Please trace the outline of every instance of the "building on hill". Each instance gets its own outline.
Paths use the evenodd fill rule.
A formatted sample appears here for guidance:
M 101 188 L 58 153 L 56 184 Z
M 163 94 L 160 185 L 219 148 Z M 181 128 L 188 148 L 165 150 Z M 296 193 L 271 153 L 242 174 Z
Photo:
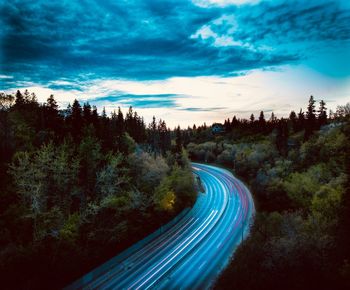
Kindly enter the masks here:
M 220 123 L 214 123 L 212 126 L 212 134 L 220 134 L 225 132 L 225 130 L 224 126 Z

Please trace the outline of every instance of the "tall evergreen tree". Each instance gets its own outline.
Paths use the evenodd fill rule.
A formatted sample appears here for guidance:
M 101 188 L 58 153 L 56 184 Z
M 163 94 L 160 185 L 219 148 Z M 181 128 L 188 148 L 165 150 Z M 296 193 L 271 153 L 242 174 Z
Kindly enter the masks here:
M 308 120 L 315 120 L 316 117 L 315 112 L 316 112 L 315 107 L 315 101 L 313 96 L 311 95 L 309 99 L 309 103 L 307 109 L 307 116 L 306 116 Z
M 46 126 L 55 132 L 58 133 L 59 130 L 61 126 L 59 125 L 61 125 L 59 120 L 58 107 L 56 100 L 55 100 L 53 95 L 51 94 L 47 100 L 45 108 L 46 113 L 45 111 Z
M 237 119 L 235 115 L 234 115 L 231 122 L 231 129 L 232 129 L 236 128 L 239 124 L 239 121 Z
M 87 102 L 88 103 L 84 103 L 82 112 L 83 116 L 83 117 L 85 124 L 90 124 L 92 120 L 92 116 L 91 105 Z
M 275 112 L 272 112 L 270 117 L 270 121 L 273 125 L 275 123 L 277 119 L 274 113 Z
M 155 153 L 159 151 L 159 147 L 158 146 L 159 142 L 159 138 L 157 128 L 156 120 L 155 116 L 153 116 L 152 121 L 149 125 L 148 128 L 149 141 L 148 141 L 151 147 L 151 151 L 152 151 Z
M 53 95 L 51 94 L 47 100 L 47 108 L 52 109 L 50 110 L 56 111 L 58 110 L 58 106 L 56 100 L 55 100 Z
M 24 92 L 23 96 L 24 98 L 24 103 L 26 104 L 30 103 L 30 102 L 32 98 L 28 90 L 26 89 Z
M 251 114 L 250 118 L 250 122 L 253 123 L 254 123 L 255 119 L 254 114 Z
M 16 107 L 20 107 L 23 106 L 24 102 L 25 104 L 24 98 L 22 94 L 19 90 L 17 90 L 15 98 L 15 103 Z
M 265 130 L 266 125 L 266 121 L 264 116 L 264 112 L 262 111 L 261 110 L 259 117 L 258 123 L 259 125 L 259 129 L 263 131 Z
M 319 126 L 322 126 L 326 124 L 327 122 L 327 111 L 326 104 L 322 99 L 319 104 L 318 116 L 318 120 Z
M 72 137 L 76 140 L 80 139 L 80 137 L 83 125 L 82 110 L 80 105 L 77 99 L 75 99 L 72 106 L 72 110 L 70 118 L 70 122 Z
M 117 136 L 118 138 L 122 136 L 124 134 L 125 130 L 124 117 L 120 107 L 118 107 L 117 120 Z
M 297 116 L 295 112 L 296 111 L 291 111 L 289 117 L 289 119 L 291 123 L 293 132 L 297 132 Z
M 308 107 L 307 108 L 306 117 L 305 130 L 304 139 L 307 140 L 312 134 L 315 129 L 316 122 L 316 118 L 315 111 L 316 113 L 315 106 L 315 101 L 313 96 L 311 94 L 309 101 Z
M 230 129 L 230 120 L 228 117 L 227 121 L 225 118 L 224 123 L 224 127 L 226 132 L 228 132 Z
M 159 138 L 159 145 L 161 153 L 164 155 L 169 148 L 168 135 L 169 134 L 165 121 L 160 119 L 157 127 Z
M 181 126 L 178 126 L 175 131 L 175 143 L 176 143 L 175 147 L 175 151 L 176 153 L 180 153 L 182 152 L 183 142 L 183 138 L 182 133 L 180 127 Z

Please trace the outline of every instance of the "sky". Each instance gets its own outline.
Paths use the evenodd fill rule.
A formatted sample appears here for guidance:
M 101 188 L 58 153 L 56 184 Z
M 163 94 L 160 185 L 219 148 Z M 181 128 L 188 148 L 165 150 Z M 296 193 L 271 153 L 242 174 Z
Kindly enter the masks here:
M 246 118 L 263 110 L 268 118 L 272 111 L 278 116 L 288 116 L 290 111 L 306 107 L 309 96 L 313 95 L 317 101 L 324 99 L 329 109 L 350 102 L 350 1 L 346 0 L 172 0 L 120 0 L 116 1 L 70 0 L 34 1 L 20 0 L 0 1 L 0 90 L 9 93 L 26 89 L 37 94 L 39 102 L 44 102 L 51 93 L 63 109 L 76 98 L 111 112 L 119 106 L 124 110 L 131 106 L 148 121 L 154 116 L 164 119 L 171 127 L 215 122 L 236 116 Z

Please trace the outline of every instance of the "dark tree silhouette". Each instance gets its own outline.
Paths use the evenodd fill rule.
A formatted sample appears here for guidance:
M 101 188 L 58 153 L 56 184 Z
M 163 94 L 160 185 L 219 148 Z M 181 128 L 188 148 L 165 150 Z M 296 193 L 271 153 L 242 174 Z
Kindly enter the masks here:
M 293 132 L 297 132 L 298 130 L 298 125 L 297 116 L 295 112 L 296 111 L 291 111 L 290 116 L 289 114 L 289 119 L 291 123 Z
M 309 139 L 316 127 L 315 102 L 314 98 L 311 94 L 309 101 L 308 107 L 307 108 L 306 117 L 305 130 L 304 139 L 307 140 Z
M 253 123 L 254 123 L 255 119 L 254 114 L 251 114 L 250 118 L 250 122 Z
M 24 99 L 23 95 L 22 94 L 19 90 L 17 90 L 15 98 L 15 106 L 19 108 L 19 107 L 23 106 L 25 102 Z
M 183 144 L 183 138 L 182 133 L 180 127 L 181 126 L 178 126 L 175 131 L 175 144 L 176 142 L 175 151 L 176 153 L 180 153 L 182 152 Z
M 80 140 L 83 126 L 83 122 L 82 111 L 81 107 L 77 99 L 75 99 L 72 106 L 70 118 L 68 119 L 69 121 L 72 136 L 75 141 Z
M 319 126 L 322 126 L 326 124 L 327 122 L 327 111 L 326 104 L 322 99 L 319 104 L 318 117 L 318 122 Z
M 266 121 L 264 116 L 264 112 L 262 110 L 260 113 L 258 122 L 259 126 L 259 130 L 263 131 L 264 133 L 266 125 Z
M 300 109 L 300 110 L 298 114 L 298 120 L 297 127 L 297 131 L 303 130 L 305 125 L 305 115 L 301 108 Z
M 83 119 L 84 119 L 84 123 L 88 125 L 89 124 L 91 124 L 92 118 L 92 113 L 90 104 L 87 102 L 88 103 L 84 103 L 82 111 Z

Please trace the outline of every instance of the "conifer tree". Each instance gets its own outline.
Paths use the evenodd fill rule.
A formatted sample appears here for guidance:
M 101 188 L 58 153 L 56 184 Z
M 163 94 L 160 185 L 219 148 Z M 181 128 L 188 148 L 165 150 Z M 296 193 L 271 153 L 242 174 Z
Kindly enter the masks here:
M 266 121 L 264 116 L 264 112 L 262 111 L 261 110 L 259 117 L 258 123 L 259 125 L 259 129 L 262 131 L 264 131 L 266 126 Z
M 291 111 L 290 116 L 289 114 L 289 119 L 291 123 L 293 131 L 293 132 L 297 132 L 297 116 L 295 112 L 296 111 Z
M 175 131 L 175 144 L 176 142 L 175 151 L 176 153 L 180 153 L 182 152 L 183 140 L 181 131 L 180 126 L 178 126 Z
M 83 117 L 85 124 L 90 124 L 92 120 L 91 121 L 92 115 L 92 113 L 90 104 L 87 102 L 88 103 L 84 103 L 82 112 L 83 116 Z
M 82 110 L 80 105 L 77 99 L 75 99 L 72 106 L 72 110 L 70 118 L 71 132 L 74 139 L 74 140 L 78 140 L 80 137 L 81 132 L 83 125 Z
M 322 126 L 326 124 L 327 122 L 327 111 L 326 104 L 322 99 L 319 104 L 318 116 L 318 120 L 319 126 Z
M 22 94 L 19 90 L 17 90 L 15 100 L 15 104 L 17 107 L 21 107 L 24 103 L 24 98 Z
M 251 114 L 250 118 L 250 122 L 253 123 L 254 123 L 255 119 L 254 114 Z
M 54 111 L 57 111 L 58 110 L 58 106 L 56 100 L 55 100 L 53 95 L 51 94 L 47 100 L 47 107 Z
M 315 128 L 316 118 L 315 111 L 316 113 L 315 106 L 315 101 L 312 95 L 311 94 L 309 101 L 308 107 L 307 108 L 306 117 L 305 130 L 304 139 L 306 140 L 310 139 L 309 138 L 312 134 Z

